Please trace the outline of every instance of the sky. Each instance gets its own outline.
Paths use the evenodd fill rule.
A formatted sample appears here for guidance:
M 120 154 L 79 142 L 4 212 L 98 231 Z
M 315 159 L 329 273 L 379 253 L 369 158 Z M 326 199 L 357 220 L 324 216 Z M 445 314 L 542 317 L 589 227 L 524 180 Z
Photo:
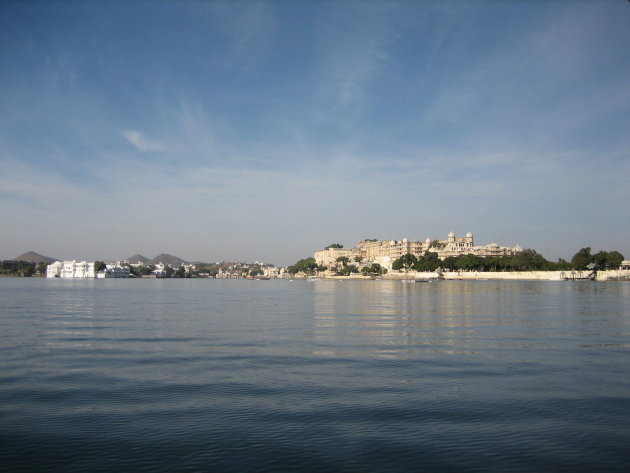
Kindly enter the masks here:
M 352 248 L 360 239 L 445 239 L 448 232 L 475 234 L 475 243 L 534 248 L 548 259 L 569 258 L 582 247 L 630 254 L 630 2 L 624 1 L 328 1 L 86 1 L 2 1 L 0 10 L 0 259 L 11 259 L 29 249 L 59 259 L 117 260 L 139 253 L 151 258 L 164 251 L 190 261 L 260 261 L 286 266 L 334 242 Z

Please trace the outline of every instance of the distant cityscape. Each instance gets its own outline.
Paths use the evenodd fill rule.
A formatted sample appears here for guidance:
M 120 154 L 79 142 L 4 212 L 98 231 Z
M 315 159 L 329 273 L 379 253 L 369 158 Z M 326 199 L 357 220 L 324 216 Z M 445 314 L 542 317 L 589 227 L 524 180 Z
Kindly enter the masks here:
M 464 237 L 457 237 L 453 231 L 444 239 L 407 240 L 387 240 L 365 239 L 358 242 L 354 248 L 344 248 L 340 243 L 333 243 L 322 249 L 314 251 L 313 255 L 286 267 L 277 267 L 272 264 L 260 262 L 218 262 L 212 263 L 188 262 L 176 256 L 164 253 L 150 259 L 138 254 L 122 260 L 112 262 L 67 260 L 63 261 L 33 252 L 24 253 L 13 259 L 0 262 L 0 275 L 37 276 L 66 279 L 143 278 L 172 278 L 265 279 L 291 277 L 303 277 L 378 276 L 412 270 L 417 272 L 454 271 L 543 271 L 594 270 L 630 270 L 630 263 L 617 251 L 601 251 L 593 255 L 590 248 L 582 248 L 570 261 L 549 262 L 534 250 L 525 250 L 517 243 L 513 246 L 502 246 L 494 242 L 476 246 L 472 232 L 466 233 Z

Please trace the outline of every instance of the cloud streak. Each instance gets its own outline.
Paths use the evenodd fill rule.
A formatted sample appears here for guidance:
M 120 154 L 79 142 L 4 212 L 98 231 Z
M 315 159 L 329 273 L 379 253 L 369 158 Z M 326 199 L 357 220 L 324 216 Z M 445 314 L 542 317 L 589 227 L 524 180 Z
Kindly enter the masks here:
M 140 152 L 168 152 L 169 148 L 165 145 L 155 140 L 150 139 L 145 136 L 142 132 L 134 130 L 127 130 L 121 132 L 122 136 Z

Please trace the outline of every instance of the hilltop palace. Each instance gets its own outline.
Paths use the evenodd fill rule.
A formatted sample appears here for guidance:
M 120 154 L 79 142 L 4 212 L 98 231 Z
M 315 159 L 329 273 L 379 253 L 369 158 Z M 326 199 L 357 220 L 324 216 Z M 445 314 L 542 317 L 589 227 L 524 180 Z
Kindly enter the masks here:
M 314 258 L 319 266 L 329 266 L 334 265 L 339 257 L 347 257 L 351 261 L 358 261 L 362 263 L 377 263 L 386 268 L 391 269 L 392 264 L 395 260 L 408 253 L 412 254 L 418 258 L 424 255 L 427 251 L 436 253 L 441 260 L 451 256 L 470 254 L 482 257 L 507 256 L 517 254 L 523 250 L 517 243 L 515 247 L 502 247 L 493 242 L 483 246 L 474 246 L 473 233 L 469 232 L 462 238 L 456 238 L 454 233 L 450 232 L 445 240 L 432 241 L 428 238 L 424 241 L 410 241 L 405 238 L 399 241 L 391 240 L 363 240 L 358 242 L 356 248 L 335 248 L 331 247 L 314 252 Z

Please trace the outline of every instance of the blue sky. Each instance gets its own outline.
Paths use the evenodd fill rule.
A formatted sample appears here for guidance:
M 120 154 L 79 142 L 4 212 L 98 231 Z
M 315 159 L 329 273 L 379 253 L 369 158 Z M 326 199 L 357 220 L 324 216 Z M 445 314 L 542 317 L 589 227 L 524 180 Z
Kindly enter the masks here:
M 335 241 L 351 247 L 360 239 L 433 239 L 472 231 L 478 244 L 494 242 L 536 249 L 549 259 L 570 258 L 580 247 L 620 251 L 630 259 L 630 2 L 548 2 L 530 1 L 483 1 L 337 2 L 328 1 L 144 2 L 1 2 L 0 12 L 0 258 L 9 259 L 29 250 L 64 259 L 120 259 L 139 252 L 151 257 L 165 251 L 189 260 L 260 260 L 284 266 Z

